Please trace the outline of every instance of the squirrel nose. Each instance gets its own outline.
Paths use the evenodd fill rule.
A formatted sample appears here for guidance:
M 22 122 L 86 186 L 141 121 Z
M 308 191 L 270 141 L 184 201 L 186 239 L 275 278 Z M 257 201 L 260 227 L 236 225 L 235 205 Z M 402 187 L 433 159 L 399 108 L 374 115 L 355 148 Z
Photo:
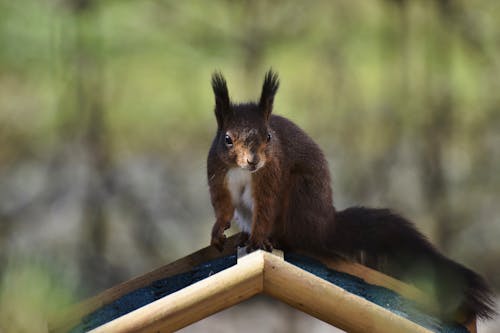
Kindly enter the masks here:
M 251 160 L 247 159 L 247 163 L 252 166 L 256 166 L 258 163 L 259 162 L 257 158 L 255 158 Z

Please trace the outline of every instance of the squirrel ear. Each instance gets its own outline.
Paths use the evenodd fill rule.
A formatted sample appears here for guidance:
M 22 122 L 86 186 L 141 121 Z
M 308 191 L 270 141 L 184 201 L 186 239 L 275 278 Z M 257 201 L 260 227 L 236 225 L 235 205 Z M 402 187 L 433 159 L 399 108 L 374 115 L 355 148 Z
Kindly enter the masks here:
M 216 72 L 212 74 L 211 84 L 215 97 L 215 113 L 219 127 L 222 127 L 223 121 L 226 117 L 231 111 L 230 106 L 230 102 L 228 90 L 226 82 L 221 72 Z
M 274 97 L 279 87 L 279 82 L 278 75 L 270 69 L 266 74 L 264 81 L 260 100 L 259 105 L 263 112 L 266 119 L 267 120 L 272 112 Z

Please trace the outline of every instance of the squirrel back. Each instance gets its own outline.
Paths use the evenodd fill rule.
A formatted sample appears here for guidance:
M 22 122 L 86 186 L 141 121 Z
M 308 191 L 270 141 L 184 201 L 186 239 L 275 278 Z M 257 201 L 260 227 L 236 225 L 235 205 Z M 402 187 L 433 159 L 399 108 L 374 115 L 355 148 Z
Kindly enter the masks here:
M 274 98 L 279 86 L 279 80 L 275 72 L 269 71 L 265 76 L 260 99 L 257 103 L 231 103 L 226 82 L 221 73 L 215 73 L 212 78 L 212 86 L 215 97 L 215 112 L 218 128 L 207 158 L 207 173 L 211 199 L 217 219 L 212 229 L 211 244 L 220 249 L 224 247 L 225 237 L 224 232 L 233 220 L 239 224 L 243 232 L 241 244 L 247 246 L 247 250 L 280 248 L 286 251 L 302 251 L 325 256 L 346 256 L 380 270 L 393 276 L 416 284 L 421 287 L 433 285 L 441 306 L 440 316 L 444 319 L 481 317 L 488 318 L 494 314 L 491 292 L 482 277 L 465 267 L 443 256 L 415 227 L 412 223 L 386 209 L 373 209 L 356 207 L 337 212 L 334 207 L 328 164 L 321 149 L 306 133 L 288 119 L 272 114 Z

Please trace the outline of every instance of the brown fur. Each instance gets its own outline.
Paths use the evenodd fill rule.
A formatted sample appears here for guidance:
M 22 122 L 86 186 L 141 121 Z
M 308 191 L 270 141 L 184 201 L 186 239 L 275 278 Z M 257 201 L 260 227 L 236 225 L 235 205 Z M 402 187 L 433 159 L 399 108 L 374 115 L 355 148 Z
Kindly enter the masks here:
M 252 221 L 250 234 L 243 235 L 241 242 L 247 246 L 247 251 L 258 249 L 270 250 L 276 246 L 286 251 L 301 250 L 318 254 L 335 256 L 339 254 L 355 259 L 360 258 L 397 277 L 412 281 L 413 276 L 407 276 L 408 272 L 423 275 L 437 285 L 438 297 L 442 302 L 442 317 L 446 319 L 460 314 L 470 317 L 477 315 L 487 318 L 493 314 L 490 290 L 481 277 L 463 266 L 448 259 L 438 252 L 426 238 L 416 230 L 412 223 L 386 209 L 373 209 L 356 207 L 337 212 L 334 208 L 328 164 L 321 150 L 309 136 L 293 123 L 285 118 L 271 114 L 275 95 L 279 85 L 277 75 L 270 70 L 265 78 L 259 103 L 234 104 L 230 101 L 226 83 L 221 74 L 217 73 L 211 78 L 216 101 L 215 112 L 218 128 L 208 156 L 207 168 L 211 199 L 217 219 L 213 227 L 211 243 L 219 249 L 223 248 L 225 239 L 224 232 L 236 214 L 228 184 L 228 173 L 231 169 L 240 168 L 251 172 Z

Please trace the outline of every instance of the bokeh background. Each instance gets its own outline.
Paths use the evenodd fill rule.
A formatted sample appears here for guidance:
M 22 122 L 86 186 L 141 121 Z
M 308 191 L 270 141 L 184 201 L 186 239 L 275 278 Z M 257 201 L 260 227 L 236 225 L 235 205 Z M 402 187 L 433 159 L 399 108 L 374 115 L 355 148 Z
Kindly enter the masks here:
M 333 179 L 335 204 L 339 208 L 360 204 L 377 207 L 390 207 L 413 220 L 445 254 L 484 274 L 497 292 L 500 288 L 500 2 L 493 0 L 260 1 L 0 0 L 0 332 L 38 332 L 46 317 L 105 288 L 186 255 L 208 244 L 213 217 L 205 174 L 205 159 L 216 126 L 209 77 L 215 69 L 225 72 L 234 101 L 257 99 L 264 72 L 272 66 L 280 75 L 282 83 L 275 102 L 275 112 L 294 120 L 320 144 L 329 160 Z M 328 326 L 268 299 L 259 298 L 187 328 L 185 332 L 230 331 L 295 332 L 332 330 Z M 484 332 L 499 332 L 499 319 L 480 326 Z

